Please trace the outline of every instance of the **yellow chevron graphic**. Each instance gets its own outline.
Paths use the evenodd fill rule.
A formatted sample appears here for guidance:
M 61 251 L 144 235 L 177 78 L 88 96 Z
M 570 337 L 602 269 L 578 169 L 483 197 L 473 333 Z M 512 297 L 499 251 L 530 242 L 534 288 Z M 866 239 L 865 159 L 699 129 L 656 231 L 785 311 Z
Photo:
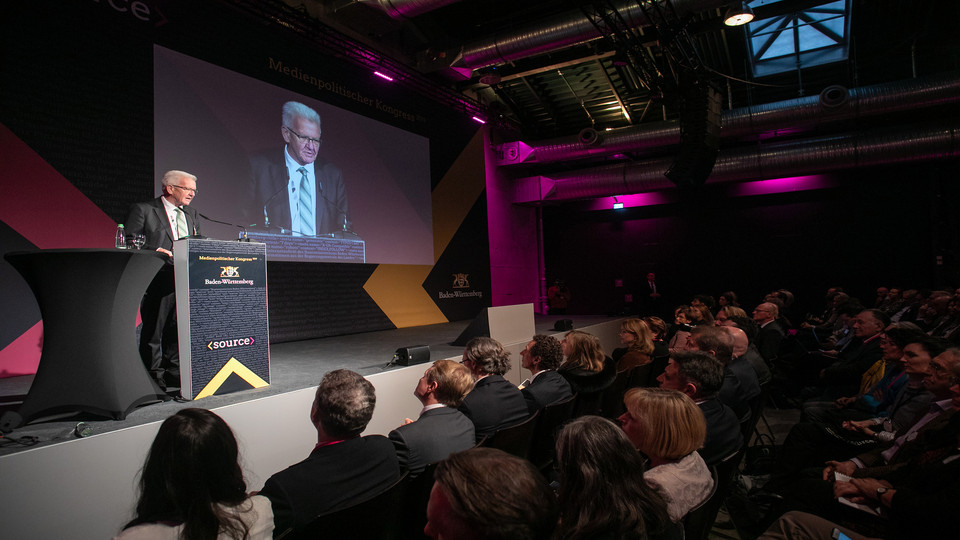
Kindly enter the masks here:
M 380 264 L 364 285 L 364 289 L 376 303 L 393 324 L 399 328 L 444 323 L 448 321 L 422 286 L 433 267 L 428 265 L 392 265 Z
M 232 356 L 225 365 L 195 397 L 194 399 L 199 399 L 213 395 L 231 374 L 235 373 L 255 388 L 261 388 L 269 384 L 233 357 Z

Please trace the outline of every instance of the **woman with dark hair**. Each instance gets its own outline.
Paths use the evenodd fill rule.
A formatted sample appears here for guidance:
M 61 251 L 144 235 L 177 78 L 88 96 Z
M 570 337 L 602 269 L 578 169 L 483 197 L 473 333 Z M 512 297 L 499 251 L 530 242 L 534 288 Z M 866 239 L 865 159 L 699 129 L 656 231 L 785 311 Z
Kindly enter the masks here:
M 613 383 L 616 377 L 616 363 L 604 353 L 598 337 L 582 331 L 574 330 L 567 333 L 561 342 L 561 346 L 565 359 L 557 371 L 568 381 L 574 393 L 578 394 L 577 404 L 575 412 L 577 416 L 584 414 L 599 414 L 602 391 Z
M 718 307 L 722 308 L 726 306 L 736 307 L 740 307 L 737 296 L 733 291 L 728 291 L 721 294 L 718 299 Z
M 554 538 L 567 540 L 595 538 L 642 539 L 654 539 L 680 536 L 679 527 L 670 522 L 665 500 L 656 488 L 650 486 L 644 478 L 645 466 L 643 458 L 620 428 L 609 420 L 595 416 L 585 416 L 574 420 L 565 426 L 558 436 L 556 445 L 559 486 L 560 521 Z
M 619 333 L 620 341 L 625 347 L 614 349 L 612 356 L 617 363 L 617 371 L 622 372 L 637 366 L 649 364 L 654 350 L 653 337 L 651 330 L 643 320 L 635 318 L 623 320 Z
M 239 460 L 238 444 L 228 425 L 216 414 L 204 409 L 188 408 L 179 411 L 163 422 L 149 451 L 140 479 L 140 495 L 136 508 L 136 516 L 114 540 L 176 539 L 181 540 L 215 539 L 222 540 L 255 540 L 272 538 L 273 516 L 269 500 L 259 495 L 248 497 Z

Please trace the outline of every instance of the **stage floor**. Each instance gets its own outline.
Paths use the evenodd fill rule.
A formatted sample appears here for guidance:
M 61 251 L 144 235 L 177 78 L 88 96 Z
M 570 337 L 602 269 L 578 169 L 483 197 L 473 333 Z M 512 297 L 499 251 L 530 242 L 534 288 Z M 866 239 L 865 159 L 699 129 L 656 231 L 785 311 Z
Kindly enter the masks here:
M 270 346 L 271 384 L 263 388 L 249 390 L 182 403 L 174 401 L 144 405 L 134 410 L 123 420 L 114 420 L 87 414 L 39 420 L 18 428 L 0 439 L 0 456 L 74 439 L 74 430 L 79 422 L 85 422 L 94 435 L 163 420 L 181 408 L 196 407 L 212 409 L 260 398 L 316 386 L 326 372 L 342 368 L 351 369 L 366 376 L 397 368 L 389 365 L 397 348 L 421 345 L 429 345 L 432 360 L 461 357 L 462 348 L 450 345 L 472 321 L 460 321 L 448 323 L 276 344 Z M 0 379 L 0 412 L 17 409 L 30 388 L 33 375 Z M 536 333 L 555 334 L 554 325 L 559 318 L 573 319 L 575 329 L 616 319 L 610 317 L 565 315 L 561 317 L 535 315 Z M 514 370 L 520 369 L 519 358 L 511 358 Z

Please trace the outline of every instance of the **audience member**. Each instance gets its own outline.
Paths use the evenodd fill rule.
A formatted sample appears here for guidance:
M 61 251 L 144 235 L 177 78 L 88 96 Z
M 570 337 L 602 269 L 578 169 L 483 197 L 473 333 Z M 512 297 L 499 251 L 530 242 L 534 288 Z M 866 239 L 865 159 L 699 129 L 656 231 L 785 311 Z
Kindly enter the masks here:
M 476 383 L 473 374 L 466 366 L 450 360 L 438 360 L 424 372 L 413 392 L 423 406 L 417 421 L 407 419 L 405 424 L 390 432 L 389 439 L 393 442 L 401 468 L 409 471 L 411 478 L 419 475 L 427 465 L 438 462 L 452 453 L 472 448 L 475 443 L 474 424 L 456 408 Z
M 531 375 L 521 386 L 521 391 L 526 401 L 531 414 L 551 404 L 570 398 L 573 394 L 570 386 L 566 379 L 556 371 L 563 359 L 562 346 L 555 337 L 539 334 L 531 340 L 521 352 L 522 367 L 530 371 Z
M 271 538 L 274 526 L 270 500 L 258 495 L 248 497 L 239 459 L 238 445 L 230 428 L 219 416 L 205 409 L 188 408 L 181 410 L 163 422 L 149 451 L 139 482 L 140 495 L 136 507 L 136 516 L 114 540 L 131 540 L 165 538 L 188 539 L 215 538 L 223 540 L 255 540 Z
M 721 310 L 725 307 L 740 307 L 737 295 L 732 291 L 728 291 L 721 294 L 718 298 L 717 302 L 718 306 Z
M 773 303 L 769 302 L 765 302 L 760 304 L 754 309 L 753 314 L 754 321 L 758 324 L 759 328 L 755 343 L 760 354 L 766 362 L 772 362 L 778 355 L 781 342 L 785 336 L 785 332 L 783 328 L 777 320 L 779 317 L 779 308 Z
M 584 416 L 572 421 L 564 427 L 558 436 L 556 445 L 559 488 L 560 521 L 554 539 L 580 539 L 610 538 L 644 540 L 670 537 L 669 532 L 680 527 L 670 521 L 665 500 L 657 489 L 648 484 L 644 477 L 646 467 L 642 456 L 634 447 L 622 429 L 609 420 L 595 416 Z
M 833 401 L 823 401 L 809 400 L 803 404 L 801 412 L 801 422 L 840 422 L 846 420 L 860 420 L 874 416 L 879 409 L 886 410 L 893 402 L 902 387 L 907 383 L 908 375 L 904 373 L 901 361 L 904 348 L 909 344 L 919 339 L 921 332 L 913 323 L 891 323 L 880 338 L 882 357 L 877 361 L 883 365 L 882 377 L 865 391 L 854 396 L 841 397 Z
M 652 386 L 657 377 L 663 372 L 667 364 L 669 357 L 669 349 L 667 343 L 664 339 L 667 328 L 665 321 L 658 317 L 647 316 L 642 319 L 651 330 L 654 350 L 652 354 L 653 358 L 649 375 L 648 386 Z
M 525 420 L 529 414 L 528 406 L 521 391 L 502 376 L 510 370 L 509 352 L 505 351 L 500 343 L 488 337 L 477 337 L 470 340 L 465 347 L 462 363 L 472 371 L 477 380 L 473 388 L 462 401 L 458 409 L 474 423 L 476 442 L 502 429 L 512 426 Z
M 698 452 L 708 465 L 714 465 L 739 450 L 744 442 L 739 427 L 739 420 L 733 410 L 719 400 L 717 396 L 723 382 L 723 364 L 713 356 L 708 353 L 700 351 L 679 351 L 672 355 L 664 373 L 657 377 L 661 388 L 679 391 L 692 398 L 703 413 L 706 424 L 706 435 L 704 445 Z
M 357 373 L 343 368 L 326 373 L 317 389 L 310 413 L 310 418 L 317 432 L 317 445 L 306 459 L 270 477 L 260 493 L 270 499 L 273 508 L 275 527 L 278 537 L 291 529 L 295 531 L 310 523 L 319 514 L 354 503 L 388 488 L 400 478 L 400 469 L 394 445 L 383 435 L 360 436 L 373 415 L 376 399 L 373 385 Z
M 686 305 L 680 305 L 674 311 L 674 322 L 664 339 L 668 342 L 668 347 L 671 351 L 683 349 L 692 327 L 694 320 L 693 308 Z
M 706 434 L 706 426 L 704 415 L 691 398 L 677 391 L 657 388 L 635 388 L 628 391 L 624 401 L 627 411 L 619 419 L 622 428 L 634 446 L 650 459 L 650 468 L 644 473 L 644 477 L 650 485 L 659 489 L 667 502 L 669 517 L 675 522 L 679 522 L 689 511 L 707 498 L 713 488 L 713 479 L 709 469 L 697 450 L 703 446 Z
M 654 350 L 653 335 L 646 323 L 640 319 L 631 318 L 623 320 L 619 333 L 620 342 L 626 347 L 614 349 L 611 356 L 617 364 L 617 371 L 622 372 L 641 365 L 649 364 Z
M 723 326 L 731 324 L 727 321 L 735 317 L 747 317 L 746 313 L 742 308 L 734 306 L 722 306 L 717 312 L 714 318 L 714 324 L 717 326 Z
M 599 414 L 602 391 L 613 383 L 616 377 L 616 365 L 613 360 L 606 356 L 597 337 L 582 331 L 574 330 L 567 333 L 561 342 L 562 350 L 566 358 L 557 371 L 569 382 L 574 393 L 578 394 L 578 401 L 576 415 L 589 414 Z
M 880 345 L 880 334 L 890 323 L 889 318 L 881 311 L 869 309 L 861 312 L 854 320 L 855 341 L 836 357 L 836 361 L 820 370 L 816 389 L 808 393 L 808 398 L 816 396 L 820 398 L 833 399 L 858 393 L 861 377 L 871 365 L 881 358 L 882 352 Z
M 530 462 L 496 449 L 486 448 L 476 448 L 453 454 L 438 464 L 427 510 L 427 524 L 423 533 L 436 540 L 454 539 L 461 540 L 546 540 L 551 538 L 557 521 L 557 507 L 556 498 L 541 475 Z
M 749 421 L 751 413 L 751 401 L 759 396 L 761 391 L 756 373 L 747 361 L 743 357 L 733 358 L 733 338 L 721 328 L 713 326 L 703 326 L 694 328 L 689 337 L 686 346 L 686 350 L 698 350 L 710 353 L 724 364 L 724 380 L 719 392 L 719 400 L 729 406 L 736 414 L 741 423 Z
M 755 347 L 751 347 L 751 344 L 747 332 L 737 326 L 722 326 L 723 330 L 727 332 L 733 340 L 733 350 L 732 355 L 733 361 L 738 362 L 741 358 L 747 362 L 754 371 L 760 386 L 766 385 L 772 378 L 771 371 Z

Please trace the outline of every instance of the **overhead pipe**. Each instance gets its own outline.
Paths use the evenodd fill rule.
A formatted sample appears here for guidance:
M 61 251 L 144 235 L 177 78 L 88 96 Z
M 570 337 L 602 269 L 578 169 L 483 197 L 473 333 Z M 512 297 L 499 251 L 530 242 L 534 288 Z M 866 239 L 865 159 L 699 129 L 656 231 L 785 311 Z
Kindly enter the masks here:
M 544 18 L 506 34 L 498 35 L 465 45 L 453 66 L 474 69 L 503 64 L 600 38 L 601 34 L 581 10 L 575 10 Z M 651 5 L 649 0 L 623 0 L 614 3 L 614 7 L 629 27 L 633 28 L 651 25 L 640 6 L 641 1 Z M 680 16 L 724 7 L 729 4 L 729 0 L 673 0 L 669 2 Z M 667 5 L 658 9 L 670 9 Z
M 371 5 L 380 9 L 391 18 L 399 20 L 412 18 L 448 5 L 459 2 L 461 0 L 360 0 L 360 3 Z
M 947 74 L 874 85 L 850 90 L 837 86 L 830 86 L 818 95 L 723 111 L 721 122 L 721 140 L 739 139 L 749 136 L 759 137 L 769 133 L 774 138 L 778 132 L 794 134 L 798 131 L 854 119 L 861 119 L 899 112 L 960 103 L 960 73 L 955 72 Z M 497 165 L 506 166 L 535 163 L 549 163 L 607 156 L 620 153 L 662 149 L 680 144 L 680 126 L 676 120 L 620 128 L 598 133 L 599 140 L 585 142 L 580 135 L 557 138 L 528 145 L 519 141 L 500 144 L 503 154 Z
M 721 150 L 707 183 L 757 180 L 822 173 L 860 167 L 945 159 L 960 157 L 960 120 L 947 123 L 878 130 L 795 141 L 779 144 Z M 516 203 L 542 201 L 560 201 L 632 194 L 676 187 L 663 176 L 672 162 L 672 157 L 665 156 L 646 161 L 604 166 L 546 176 L 537 176 L 518 179 Z

